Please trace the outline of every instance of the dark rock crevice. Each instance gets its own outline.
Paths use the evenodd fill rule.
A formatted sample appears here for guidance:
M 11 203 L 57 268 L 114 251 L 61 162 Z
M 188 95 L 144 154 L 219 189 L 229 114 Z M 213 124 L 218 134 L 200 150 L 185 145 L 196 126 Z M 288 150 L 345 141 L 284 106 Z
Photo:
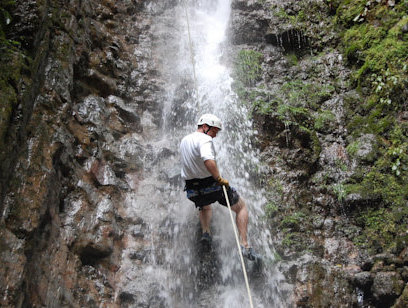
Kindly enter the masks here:
M 286 52 L 294 52 L 300 54 L 306 52 L 310 47 L 309 38 L 300 30 L 294 29 L 290 29 L 279 33 L 275 33 L 271 31 L 265 34 L 265 38 L 266 42 L 275 46 L 280 47 Z

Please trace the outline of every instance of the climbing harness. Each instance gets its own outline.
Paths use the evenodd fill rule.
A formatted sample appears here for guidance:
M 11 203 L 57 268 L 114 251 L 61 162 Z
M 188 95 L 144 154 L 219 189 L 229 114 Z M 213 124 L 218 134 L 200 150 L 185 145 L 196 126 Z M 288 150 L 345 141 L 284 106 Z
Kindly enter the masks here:
M 248 295 L 249 299 L 250 307 L 253 308 L 252 298 L 249 285 L 246 269 L 239 241 L 238 234 L 234 221 L 232 212 L 227 192 L 225 185 L 223 185 L 223 190 L 227 204 L 229 211 L 232 224 L 239 253 L 242 267 L 245 281 Z
M 250 308 L 253 308 L 253 304 L 247 274 L 245 265 L 241 248 L 239 241 L 238 234 L 234 221 L 232 212 L 229 199 L 225 185 L 223 185 L 223 190 L 229 211 L 234 232 L 239 253 L 245 281 L 250 304 Z M 193 70 L 194 88 L 196 93 L 197 101 L 199 97 L 198 94 L 198 89 L 196 72 L 194 54 L 192 39 L 191 38 L 190 23 L 187 6 L 187 0 L 183 1 L 187 24 L 188 36 L 190 55 Z M 199 109 L 199 103 L 198 106 Z

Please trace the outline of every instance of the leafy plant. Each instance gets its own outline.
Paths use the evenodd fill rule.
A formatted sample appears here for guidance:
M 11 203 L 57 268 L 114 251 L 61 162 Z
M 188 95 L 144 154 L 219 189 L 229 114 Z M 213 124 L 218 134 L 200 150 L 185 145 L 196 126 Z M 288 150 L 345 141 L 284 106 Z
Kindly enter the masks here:
M 285 216 L 281 222 L 281 227 L 284 228 L 298 229 L 299 225 L 303 222 L 306 217 L 306 214 L 302 212 L 295 212 L 293 213 Z
M 344 200 L 347 195 L 347 193 L 344 184 L 334 184 L 332 187 L 332 189 L 334 193 L 337 197 L 338 201 L 340 202 L 344 201 Z
M 406 233 L 407 225 L 408 209 L 405 207 L 394 206 L 390 208 L 384 208 L 374 209 L 370 208 L 363 210 L 357 221 L 363 228 L 363 233 L 353 240 L 355 243 L 361 246 L 367 245 L 371 247 L 375 247 L 378 246 L 381 250 L 394 249 L 400 250 L 406 246 L 406 243 L 401 247 L 397 247 L 400 241 L 405 242 L 408 238 Z
M 7 26 L 11 23 L 12 19 L 12 18 L 9 12 L 11 8 L 15 5 L 15 1 L 13 0 L 0 0 L 0 52 L 3 51 L 9 47 L 14 45 L 17 43 L 13 41 L 6 38 L 6 36 L 5 31 Z
M 337 189 L 337 196 L 343 196 L 343 191 L 347 194 L 351 189 L 361 195 L 379 200 L 386 207 L 405 204 L 408 197 L 408 159 L 407 155 L 408 147 L 407 126 L 397 120 L 399 112 L 407 109 L 407 96 L 406 92 L 408 76 L 408 34 L 404 29 L 408 24 L 408 1 L 397 1 L 394 7 L 388 7 L 384 1 L 343 0 L 339 2 L 336 16 L 338 25 L 344 28 L 342 35 L 344 52 L 349 64 L 353 65 L 355 70 L 354 79 L 357 90 L 365 90 L 363 100 L 356 102 L 347 113 L 355 115 L 349 119 L 347 127 L 351 135 L 358 136 L 362 133 L 373 134 L 383 142 L 378 145 L 378 153 L 369 167 L 365 169 L 352 185 L 345 185 L 344 190 Z M 348 153 L 352 155 L 358 152 L 360 145 L 356 140 L 347 147 Z
M 271 201 L 267 203 L 265 207 L 265 212 L 267 217 L 272 217 L 278 212 L 279 208 L 278 204 L 272 201 Z
M 315 119 L 314 128 L 317 130 L 324 130 L 328 127 L 334 122 L 336 118 L 334 114 L 329 110 L 325 110 L 321 112 L 315 117 Z
M 262 72 L 261 68 L 261 64 L 263 59 L 263 54 L 259 52 L 252 50 L 241 50 L 238 55 L 237 60 L 235 73 L 236 73 L 238 79 L 246 86 L 251 86 L 255 85 L 255 83 L 260 77 Z

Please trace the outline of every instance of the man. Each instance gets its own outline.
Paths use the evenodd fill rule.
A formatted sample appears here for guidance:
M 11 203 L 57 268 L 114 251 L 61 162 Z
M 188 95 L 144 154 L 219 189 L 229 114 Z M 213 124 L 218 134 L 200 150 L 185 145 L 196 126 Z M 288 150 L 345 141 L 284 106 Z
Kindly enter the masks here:
M 201 243 L 211 244 L 210 225 L 212 214 L 211 204 L 217 201 L 222 205 L 227 206 L 222 186 L 226 186 L 231 208 L 236 214 L 236 222 L 240 238 L 242 252 L 244 256 L 251 260 L 255 260 L 258 256 L 248 244 L 247 237 L 248 211 L 245 203 L 234 188 L 229 186 L 229 182 L 221 176 L 216 163 L 215 156 L 215 152 L 212 140 L 222 128 L 221 120 L 213 114 L 205 114 L 200 117 L 197 130 L 183 138 L 180 145 L 180 149 L 182 165 L 182 177 L 186 183 L 187 198 L 194 202 L 199 211 L 199 217 L 202 230 L 202 234 Z

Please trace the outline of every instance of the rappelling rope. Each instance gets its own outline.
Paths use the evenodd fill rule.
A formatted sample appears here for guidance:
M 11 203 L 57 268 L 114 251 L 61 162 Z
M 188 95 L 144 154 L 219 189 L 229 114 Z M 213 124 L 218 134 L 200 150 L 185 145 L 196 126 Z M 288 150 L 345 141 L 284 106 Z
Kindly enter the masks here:
M 248 295 L 249 299 L 250 307 L 253 308 L 252 298 L 248 280 L 246 269 L 244 261 L 238 236 L 238 233 L 236 229 L 231 208 L 230 203 L 225 185 L 222 185 L 225 197 L 229 211 L 232 224 L 239 253 L 242 267 L 245 281 Z
M 223 189 L 228 207 L 235 236 L 242 267 L 245 281 L 250 304 L 250 308 L 253 308 L 253 303 L 247 275 L 246 269 L 241 249 L 239 240 L 238 235 L 234 221 L 232 212 L 229 200 L 225 186 L 223 184 Z M 194 88 L 196 93 L 197 101 L 199 97 L 198 94 L 198 89 L 196 71 L 195 66 L 194 52 L 193 45 L 191 37 L 190 24 L 187 5 L 187 0 L 183 1 L 186 18 L 187 24 L 188 36 L 190 55 L 193 70 Z M 200 104 L 197 104 L 198 109 Z
M 196 93 L 197 101 L 198 99 L 198 92 L 197 79 L 195 66 L 194 52 L 193 45 L 191 37 L 190 24 L 189 16 L 188 14 L 187 1 L 183 1 L 187 24 L 188 36 L 189 48 L 193 71 L 193 78 L 194 88 Z

